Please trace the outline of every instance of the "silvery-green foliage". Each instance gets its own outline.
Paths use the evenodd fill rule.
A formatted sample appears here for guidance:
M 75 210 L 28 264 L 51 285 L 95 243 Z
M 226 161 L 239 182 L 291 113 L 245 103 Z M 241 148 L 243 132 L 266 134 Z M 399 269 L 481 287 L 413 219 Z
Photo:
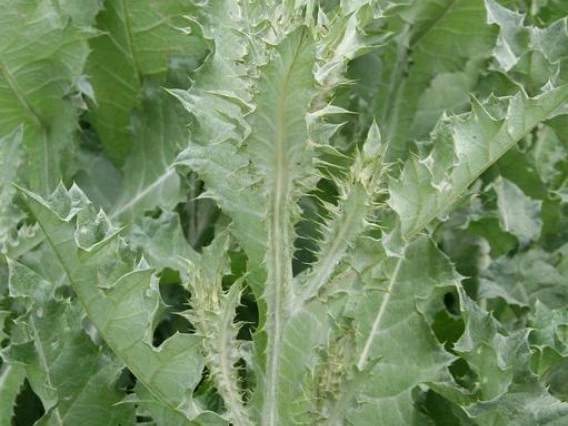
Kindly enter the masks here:
M 568 146 L 567 23 L 561 2 L 541 2 L 527 10 L 521 0 L 292 0 L 124 1 L 0 0 L 5 14 L 0 20 L 0 251 L 0 424 L 28 421 L 38 425 L 380 425 L 565 425 L 568 421 L 568 354 L 567 219 Z

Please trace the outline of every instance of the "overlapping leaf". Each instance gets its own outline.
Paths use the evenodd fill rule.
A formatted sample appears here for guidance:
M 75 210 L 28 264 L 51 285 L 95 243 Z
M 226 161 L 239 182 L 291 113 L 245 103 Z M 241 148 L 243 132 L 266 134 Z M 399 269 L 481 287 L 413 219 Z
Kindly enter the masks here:
M 433 133 L 433 149 L 427 157 L 422 159 L 412 156 L 406 163 L 398 179 L 393 179 L 389 185 L 390 193 L 389 205 L 400 215 L 402 234 L 408 238 L 420 231 L 462 195 L 478 176 L 496 161 L 539 123 L 549 117 L 568 100 L 568 86 L 562 86 L 530 99 L 523 92 L 509 98 L 496 98 L 486 105 L 475 102 L 471 113 L 442 120 Z
M 250 86 L 245 58 L 247 54 L 254 54 L 247 49 L 249 40 L 240 32 L 245 24 L 237 17 L 242 16 L 246 17 L 246 11 L 241 11 L 237 2 L 212 2 L 204 16 L 208 25 L 216 30 L 207 35 L 215 45 L 215 50 L 196 75 L 196 81 L 188 91 L 172 90 L 196 121 L 191 130 L 190 142 L 187 148 L 181 152 L 176 161 L 177 165 L 190 167 L 205 183 L 206 193 L 203 195 L 214 199 L 219 206 L 233 221 L 233 231 L 240 243 L 247 252 L 252 265 L 258 265 L 262 262 L 266 247 L 266 230 L 256 225 L 261 221 L 263 209 L 263 198 L 248 189 L 255 184 L 255 178 L 251 176 L 248 159 L 235 147 L 246 137 L 249 127 L 242 117 L 251 109 L 248 103 L 251 99 Z M 260 294 L 259 286 L 254 286 L 254 290 Z
M 152 278 L 153 271 L 141 265 L 137 266 L 135 258 L 119 237 L 110 227 L 104 214 L 96 215 L 83 193 L 75 186 L 68 191 L 60 187 L 48 202 L 24 190 L 23 195 L 27 205 L 40 225 L 48 244 L 63 268 L 67 282 L 72 286 L 88 316 L 114 353 L 122 360 L 163 407 L 187 416 L 200 414 L 191 405 L 191 392 L 199 382 L 203 365 L 199 348 L 200 338 L 194 335 L 178 334 L 165 341 L 159 348 L 154 348 L 151 341 L 154 317 L 160 305 L 159 293 Z
M 10 286 L 0 284 L 0 317 L 3 363 L 0 372 L 0 421 L 10 422 L 24 380 L 29 398 L 39 397 L 46 411 L 37 424 L 276 425 L 314 424 L 333 425 L 564 425 L 567 420 L 566 279 L 566 147 L 566 21 L 556 0 L 535 4 L 521 16 L 526 2 L 486 0 L 209 1 L 205 2 L 11 0 L 0 23 L 0 110 L 1 174 L 0 239 L 14 236 L 14 243 L 4 244 L 11 268 Z M 117 231 L 76 186 L 59 188 L 46 200 L 50 188 L 73 175 L 97 206 L 128 227 Z M 77 134 L 82 143 L 73 164 L 61 158 Z M 15 205 L 12 181 L 28 187 Z M 451 211 L 471 189 L 480 195 Z M 439 229 L 428 226 L 453 214 Z M 190 332 L 169 332 L 173 323 Z M 181 177 L 189 172 L 190 190 Z M 88 107 L 79 124 L 77 112 Z
M 117 405 L 122 399 L 123 395 L 116 387 L 116 380 L 122 365 L 106 351 L 101 351 L 81 326 L 83 314 L 77 307 L 64 300 L 56 300 L 55 293 L 56 286 L 44 280 L 32 270 L 19 263 L 10 262 L 10 296 L 18 301 L 28 300 L 28 310 L 15 320 L 15 326 L 11 328 L 10 335 L 11 345 L 3 351 L 2 357 L 12 365 L 6 367 L 16 370 L 22 368 L 36 394 L 41 398 L 46 414 L 41 420 L 42 424 L 62 424 L 79 422 L 94 425 L 111 425 L 117 422 L 129 422 L 133 420 L 134 413 L 132 407 Z M 88 415 L 94 407 L 102 413 L 96 420 Z
M 568 289 L 565 282 L 564 275 L 568 266 L 564 256 L 568 247 L 564 246 L 553 253 L 549 253 L 539 248 L 534 248 L 523 253 L 519 253 L 511 257 L 503 256 L 495 260 L 483 273 L 480 280 L 480 288 L 481 296 L 485 299 L 501 298 L 511 305 L 524 306 L 534 306 L 537 300 L 553 308 L 561 308 L 568 300 Z
M 104 33 L 90 41 L 91 49 L 87 69 L 95 95 L 96 103 L 90 118 L 98 132 L 110 158 L 121 165 L 130 151 L 136 152 L 139 148 L 136 143 L 133 147 L 131 123 L 133 112 L 140 107 L 147 81 L 152 78 L 163 81 L 169 67 L 181 67 L 189 71 L 197 66 L 206 53 L 207 47 L 198 34 L 191 34 L 192 24 L 186 15 L 195 14 L 195 7 L 189 3 L 173 0 L 162 2 L 143 2 L 126 0 L 117 2 L 106 2 L 105 9 L 97 18 L 97 25 Z
M 94 93 L 87 119 L 93 124 L 107 157 L 119 166 L 124 166 L 121 180 L 107 182 L 105 187 L 87 186 L 85 190 L 95 190 L 107 199 L 119 188 L 119 196 L 113 199 L 110 206 L 112 217 L 125 221 L 132 219 L 136 213 L 159 208 L 170 210 L 184 199 L 181 179 L 170 165 L 187 142 L 186 114 L 173 97 L 169 96 L 162 86 L 186 87 L 190 82 L 188 74 L 198 67 L 207 54 L 209 47 L 201 33 L 200 26 L 190 18 L 198 9 L 192 4 L 173 0 L 165 2 L 135 2 L 129 1 L 109 2 L 104 11 L 97 16 L 97 25 L 105 32 L 90 41 L 91 52 L 86 69 Z
M 74 87 L 82 72 L 89 51 L 87 40 L 93 33 L 87 29 L 75 26 L 69 19 L 68 13 L 51 2 L 44 1 L 32 2 L 17 0 L 5 0 L 0 5 L 3 12 L 0 18 L 0 137 L 4 137 L 22 125 L 23 135 L 22 145 L 25 153 L 26 174 L 20 177 L 33 190 L 48 196 L 62 177 L 62 151 L 71 148 L 76 127 L 77 109 L 73 101 Z
M 523 83 L 527 90 L 534 93 L 543 86 L 550 82 L 558 85 L 567 83 L 568 75 L 566 69 L 566 65 L 568 58 L 568 52 L 566 45 L 568 38 L 567 22 L 566 18 L 557 21 L 544 28 L 539 28 L 535 26 L 526 26 L 523 14 L 507 9 L 494 0 L 485 0 L 488 13 L 488 22 L 499 26 L 500 32 L 493 55 L 500 69 L 508 72 L 516 80 Z
M 486 24 L 486 12 L 483 0 L 444 0 L 440 1 L 406 2 L 385 2 L 387 30 L 394 33 L 388 45 L 354 62 L 350 72 L 351 77 L 360 81 L 357 92 L 364 106 L 375 111 L 362 123 L 366 128 L 374 118 L 378 121 L 384 132 L 385 139 L 389 141 L 388 160 L 393 161 L 406 158 L 408 150 L 414 140 L 426 137 L 444 111 L 461 112 L 467 108 L 469 93 L 475 86 L 486 59 L 490 57 L 497 31 Z
M 527 337 L 527 332 L 523 330 L 507 335 L 490 315 L 462 295 L 462 307 L 466 321 L 466 330 L 456 345 L 456 350 L 467 362 L 469 366 L 475 373 L 476 383 L 474 389 L 476 396 L 471 405 L 460 401 L 476 423 L 480 425 L 489 423 L 503 426 L 512 424 L 525 425 L 539 424 L 560 426 L 565 423 L 568 415 L 568 404 L 561 402 L 548 393 L 545 387 L 530 369 L 530 352 Z

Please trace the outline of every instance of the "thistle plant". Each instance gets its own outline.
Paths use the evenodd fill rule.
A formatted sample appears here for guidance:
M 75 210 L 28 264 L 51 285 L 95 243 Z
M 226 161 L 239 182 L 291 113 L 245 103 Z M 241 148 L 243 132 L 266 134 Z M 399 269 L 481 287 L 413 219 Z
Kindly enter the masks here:
M 211 0 L 207 1 L 86 1 L 71 5 L 60 2 L 10 0 L 3 5 L 8 12 L 0 21 L 0 161 L 0 246 L 5 256 L 0 264 L 0 424 L 75 425 L 443 425 L 562 425 L 568 422 L 567 390 L 561 378 L 568 365 L 565 207 L 567 176 L 565 125 L 568 100 L 566 7 L 555 1 L 525 10 L 523 1 L 470 0 L 414 1 Z

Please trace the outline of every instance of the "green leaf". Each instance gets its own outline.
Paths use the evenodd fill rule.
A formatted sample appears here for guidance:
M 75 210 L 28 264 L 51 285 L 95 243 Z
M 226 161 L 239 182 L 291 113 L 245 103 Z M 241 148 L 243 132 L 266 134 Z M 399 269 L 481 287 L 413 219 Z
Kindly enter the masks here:
M 25 377 L 25 369 L 20 365 L 3 363 L 0 369 L 0 424 L 10 424 L 14 415 L 14 410 L 16 403 L 16 399 L 23 385 Z
M 522 192 L 518 186 L 506 179 L 499 178 L 494 181 L 493 185 L 497 195 L 497 201 L 500 224 L 503 230 L 516 236 L 521 246 L 525 246 L 529 243 L 538 239 L 540 235 L 542 227 L 541 210 L 542 202 L 528 197 Z
M 216 202 L 223 211 L 231 217 L 233 224 L 231 229 L 247 253 L 253 265 L 257 265 L 262 262 L 266 249 L 267 232 L 265 227 L 256 226 L 261 222 L 264 208 L 262 197 L 247 189 L 255 183 L 251 176 L 246 174 L 249 170 L 247 159 L 228 143 L 219 143 L 206 146 L 192 143 L 178 156 L 175 165 L 180 166 L 188 166 L 199 174 L 199 178 L 205 182 L 206 192 L 200 196 L 211 198 Z M 260 292 L 258 285 L 255 290 Z M 230 179 L 225 178 L 230 175 Z
M 46 412 L 39 424 L 61 424 L 112 425 L 118 422 L 132 422 L 134 418 L 133 407 L 119 404 L 125 394 L 113 387 L 122 365 L 106 351 L 101 351 L 82 328 L 83 314 L 77 306 L 72 305 L 67 301 L 54 300 L 54 286 L 46 281 L 22 264 L 10 262 L 10 297 L 28 299 L 27 311 L 14 322 L 15 326 L 11 331 L 11 343 L 3 352 L 3 357 L 16 366 L 23 365 L 26 375 L 34 391 L 41 399 Z M 98 417 L 89 416 L 93 408 L 100 412 Z
M 0 138 L 0 251 L 5 252 L 7 245 L 17 244 L 17 241 L 11 241 L 13 237 L 12 234 L 13 229 L 21 219 L 21 212 L 14 206 L 13 201 L 15 191 L 11 184 L 18 180 L 18 171 L 22 161 L 22 149 L 21 145 L 22 139 L 22 129 L 18 128 L 11 134 L 5 137 Z
M 122 177 L 119 171 L 106 156 L 92 152 L 88 150 L 77 150 L 76 159 L 78 170 L 73 178 L 75 183 L 87 194 L 95 206 L 99 207 L 105 211 L 111 211 L 121 194 Z
M 389 36 L 386 32 L 374 30 L 366 31 L 367 27 L 373 27 L 382 17 L 379 11 L 360 3 L 359 4 L 352 2 L 349 6 L 349 11 L 343 10 L 325 15 L 320 9 L 318 19 L 320 28 L 318 28 L 319 36 L 318 62 L 316 66 L 315 77 L 319 84 L 329 89 L 349 82 L 344 75 L 350 61 L 375 50 L 379 46 L 386 42 Z M 310 19 L 309 11 L 306 11 L 306 21 Z M 326 27 L 333 27 L 333 31 L 327 32 Z
M 378 59 L 383 70 L 378 87 L 380 91 L 372 101 L 375 108 L 375 116 L 384 131 L 384 138 L 390 142 L 387 160 L 392 161 L 406 158 L 409 144 L 414 139 L 426 137 L 445 110 L 449 110 L 456 113 L 463 112 L 467 107 L 469 93 L 474 86 L 486 59 L 490 56 L 496 31 L 486 24 L 486 11 L 482 0 L 444 0 L 415 2 L 399 9 L 388 22 L 396 34 L 395 42 L 388 48 L 378 52 Z
M 227 292 L 223 292 L 222 285 L 223 276 L 229 272 L 229 260 L 227 254 L 229 240 L 227 234 L 221 234 L 206 248 L 198 262 L 190 264 L 190 287 L 192 294 L 192 309 L 187 315 L 196 328 L 196 332 L 203 338 L 202 342 L 204 349 L 206 366 L 217 391 L 223 399 L 227 412 L 226 416 L 231 423 L 237 426 L 252 425 L 249 410 L 245 408 L 242 392 L 239 386 L 239 373 L 236 365 L 241 357 L 237 336 L 239 324 L 234 321 L 241 294 L 241 282 L 234 283 Z
M 196 74 L 195 83 L 187 90 L 175 90 L 171 91 L 194 118 L 197 125 L 192 127 L 189 146 L 181 152 L 176 161 L 175 165 L 190 167 L 205 184 L 206 192 L 201 196 L 214 199 L 217 204 L 233 221 L 231 230 L 247 253 L 253 268 L 261 264 L 266 250 L 267 232 L 264 226 L 256 226 L 261 221 L 265 202 L 263 195 L 249 189 L 257 186 L 257 180 L 249 166 L 249 160 L 235 145 L 240 144 L 251 130 L 243 116 L 250 111 L 251 83 L 247 76 L 246 54 L 257 60 L 254 49 L 249 46 L 249 39 L 244 36 L 242 28 L 249 24 L 245 20 L 250 12 L 246 9 L 241 10 L 237 1 L 214 1 L 203 11 L 204 32 L 216 48 Z M 257 295 L 261 294 L 262 277 L 250 284 Z M 216 29 L 208 32 L 207 28 Z
M 549 309 L 543 304 L 537 301 L 534 313 L 530 318 L 529 342 L 533 351 L 531 359 L 531 368 L 545 383 L 550 393 L 559 399 L 568 402 L 568 389 L 566 385 L 566 377 L 568 354 L 568 314 L 564 309 L 554 310 Z
M 104 0 L 76 0 L 72 1 L 68 0 L 57 0 L 60 9 L 66 12 L 70 17 L 74 24 L 79 27 L 91 27 L 95 22 L 96 15 L 103 9 Z
M 535 93 L 543 86 L 550 82 L 556 85 L 565 84 L 568 80 L 567 68 L 568 50 L 566 46 L 568 39 L 567 18 L 559 20 L 544 28 L 524 25 L 525 17 L 524 15 L 505 8 L 494 0 L 485 0 L 488 13 L 488 23 L 498 25 L 500 29 L 499 36 L 493 54 L 499 69 L 508 72 L 515 80 L 523 83 L 529 93 Z
M 320 232 L 323 237 L 318 243 L 321 248 L 317 254 L 317 260 L 307 274 L 301 278 L 305 285 L 301 297 L 308 299 L 316 296 L 318 292 L 329 280 L 340 263 L 345 257 L 358 236 L 372 227 L 367 220 L 373 209 L 379 206 L 372 201 L 380 195 L 386 174 L 386 169 L 383 165 L 385 146 L 381 141 L 380 130 L 374 122 L 369 131 L 361 152 L 357 155 L 345 181 L 337 179 L 336 184 L 339 190 L 337 206 L 328 203 L 326 209 L 330 216 L 323 226 Z
M 523 15 L 509 10 L 493 0 L 488 0 L 485 2 L 488 13 L 488 23 L 493 24 L 498 24 L 501 28 L 494 52 L 495 58 L 500 66 L 506 71 L 510 70 L 519 60 L 519 57 L 526 53 L 527 47 L 527 42 L 530 36 L 530 31 L 522 25 L 523 19 Z
M 186 144 L 189 135 L 186 128 L 187 114 L 176 99 L 158 87 L 147 87 L 146 96 L 141 106 L 142 111 L 138 114 L 132 114 L 131 130 L 137 144 L 135 151 L 129 156 L 123 169 L 124 176 L 122 180 L 121 195 L 114 205 L 110 215 L 111 219 L 132 219 L 138 213 L 159 208 L 166 211 L 170 211 L 185 198 L 181 178 L 171 166 L 180 148 Z
M 437 341 L 427 321 L 425 309 L 438 287 L 452 287 L 458 284 L 459 278 L 447 258 L 440 253 L 426 237 L 421 237 L 405 248 L 404 257 L 385 257 L 377 264 L 377 249 L 360 258 L 358 264 L 365 291 L 356 296 L 353 309 L 354 345 L 352 349 L 352 363 L 360 374 L 350 373 L 352 385 L 343 387 L 339 393 L 330 395 L 331 410 L 325 423 L 330 425 L 341 424 L 341 419 L 356 425 L 425 424 L 425 420 L 413 406 L 413 389 L 422 383 L 441 381 L 449 377 L 447 369 L 453 358 Z M 363 256 L 366 251 L 360 250 L 353 256 Z M 353 294 L 344 297 L 353 298 Z
M 85 311 L 110 348 L 125 364 L 162 405 L 187 416 L 196 411 L 191 406 L 191 391 L 199 384 L 203 363 L 199 348 L 200 338 L 190 334 L 177 334 L 168 339 L 158 348 L 154 348 L 151 341 L 154 317 L 160 306 L 159 292 L 153 279 L 153 271 L 137 264 L 133 255 L 110 226 L 104 215 L 96 215 L 83 193 L 75 186 L 68 191 L 61 187 L 53 196 L 49 203 L 30 192 L 22 190 L 24 201 L 40 225 L 48 243 L 63 268 L 67 280 L 76 293 Z
M 479 404 L 470 410 L 478 425 L 491 424 L 497 426 L 507 426 L 513 424 L 521 426 L 531 426 L 535 424 L 549 426 L 561 426 L 565 424 L 568 419 L 568 404 L 561 402 L 546 392 L 545 387 L 539 387 L 535 384 L 525 385 L 521 385 L 513 386 L 509 389 L 509 393 L 503 397 L 494 401 Z
M 543 249 L 536 247 L 524 252 L 519 253 L 512 257 L 502 256 L 492 263 L 482 274 L 480 280 L 480 296 L 484 299 L 491 299 L 500 298 L 510 304 L 524 307 L 528 306 L 533 307 L 538 300 L 552 308 L 561 308 L 568 300 L 568 288 L 566 288 L 564 276 L 568 264 L 564 257 L 568 246 L 564 246 L 553 253 L 547 253 Z
M 307 424 L 314 424 L 319 420 L 317 411 L 313 411 L 318 395 L 319 387 L 315 386 L 310 389 L 310 382 L 319 377 L 315 372 L 320 362 L 329 361 L 327 357 L 320 356 L 319 348 L 323 348 L 328 342 L 331 326 L 330 313 L 326 311 L 326 306 L 317 299 L 313 299 L 304 306 L 296 305 L 287 317 L 282 326 L 282 340 L 279 353 L 278 390 L 276 403 L 278 410 L 278 421 L 284 425 Z M 338 370 L 344 368 L 343 364 L 339 363 L 331 367 Z M 310 351 L 297 350 L 308 346 L 314 349 Z M 255 360 L 263 360 L 262 356 L 258 356 Z M 260 398 L 258 394 L 252 397 Z M 327 374 L 322 371 L 321 375 Z
M 200 1 L 170 0 L 0 0 L 6 12 L 0 17 L 0 247 L 9 260 L 0 260 L 0 424 L 185 425 L 448 425 L 565 425 L 568 421 L 567 259 L 568 139 L 568 20 L 561 0 L 216 0 Z
M 145 387 L 137 387 L 136 392 L 140 399 L 131 400 L 135 403 L 150 413 L 155 423 L 150 423 L 159 426 L 227 426 L 229 423 L 217 414 L 209 411 L 204 412 L 196 416 L 192 421 L 188 422 L 187 417 L 179 412 L 173 411 L 168 407 L 163 405 L 154 399 L 151 393 Z
M 106 2 L 104 11 L 97 16 L 97 25 L 104 33 L 90 41 L 91 51 L 86 69 L 95 93 L 96 103 L 89 117 L 97 131 L 108 155 L 115 163 L 122 164 L 129 153 L 141 149 L 132 137 L 132 115 L 141 105 L 145 90 L 153 88 L 146 85 L 153 79 L 163 83 L 168 69 L 181 68 L 192 70 L 196 68 L 207 53 L 207 46 L 199 34 L 198 26 L 194 25 L 187 16 L 195 13 L 195 7 L 190 3 L 177 0 L 159 1 L 161 2 L 123 0 L 116 2 Z
M 563 356 L 568 356 L 568 336 L 566 334 L 568 323 L 568 313 L 564 310 L 551 310 L 544 303 L 536 302 L 534 313 L 530 319 L 530 330 L 529 340 L 532 345 L 540 348 L 547 346 L 553 349 Z
M 9 337 L 5 334 L 4 330 L 6 319 L 10 316 L 10 312 L 2 310 L 1 312 L 0 310 L 0 341 L 2 341 L 6 338 Z
M 473 370 L 476 375 L 476 389 L 477 397 L 483 401 L 489 401 L 499 397 L 506 393 L 513 380 L 514 372 L 512 368 L 512 363 L 515 356 L 515 350 L 525 336 L 520 335 L 509 337 L 500 333 L 499 326 L 489 313 L 483 311 L 466 298 L 462 303 L 462 308 L 466 321 L 466 330 L 455 345 L 454 348 Z
M 313 85 L 312 69 L 315 58 L 313 41 L 305 28 L 299 28 L 287 36 L 271 53 L 270 62 L 261 71 L 258 96 L 255 100 L 256 108 L 251 118 L 252 132 L 245 145 L 263 181 L 264 190 L 268 197 L 266 210 L 268 238 L 266 258 L 267 279 L 263 297 L 270 315 L 266 319 L 263 329 L 267 337 L 266 360 L 262 375 L 263 390 L 261 416 L 263 424 L 272 425 L 277 423 L 279 416 L 278 400 L 280 376 L 280 353 L 282 341 L 282 327 L 287 311 L 292 307 L 292 264 L 294 232 L 291 212 L 295 201 L 294 182 L 300 180 L 310 171 L 310 154 L 307 148 L 307 125 L 305 121 L 311 96 L 310 90 Z
M 76 124 L 77 114 L 73 99 L 74 86 L 82 72 L 89 51 L 87 40 L 93 32 L 69 24 L 67 13 L 51 2 L 44 1 L 34 2 L 18 0 L 3 0 L 0 5 L 3 11 L 0 22 L 0 108 L 2 115 L 0 122 L 0 136 L 6 136 L 19 126 L 24 130 L 22 143 L 26 156 L 26 173 L 20 177 L 31 189 L 47 196 L 62 178 L 62 153 L 72 146 Z
M 554 129 L 549 126 L 544 126 L 538 133 L 531 155 L 537 172 L 543 182 L 553 182 L 562 175 L 561 171 L 562 167 L 565 163 L 563 160 L 567 157 L 568 153 L 565 146 L 563 145 Z
M 544 93 L 534 98 L 528 98 L 523 92 L 512 97 L 496 98 L 483 105 L 474 100 L 473 111 L 467 114 L 443 119 L 437 126 L 432 136 L 433 148 L 427 157 L 419 159 L 414 155 L 407 161 L 399 178 L 391 180 L 389 185 L 390 195 L 389 204 L 399 215 L 402 233 L 405 238 L 410 238 L 416 234 L 455 202 L 479 176 L 539 123 L 548 118 L 564 103 L 568 100 L 568 86 L 562 86 Z
M 197 253 L 192 249 L 182 232 L 179 216 L 173 213 L 164 213 L 157 219 L 146 217 L 132 225 L 129 237 L 129 242 L 133 247 L 137 247 L 143 251 L 145 258 L 151 267 L 161 270 L 165 268 L 169 268 L 178 272 L 182 278 L 183 283 L 188 280 L 188 271 L 187 260 L 195 261 L 198 257 Z
M 563 425 L 568 417 L 568 403 L 563 403 L 551 396 L 530 369 L 530 352 L 527 339 L 527 333 L 524 329 L 508 335 L 502 331 L 500 325 L 488 314 L 462 294 L 461 298 L 463 315 L 466 319 L 466 331 L 455 346 L 456 351 L 461 354 L 476 374 L 476 402 L 465 409 L 478 424 L 511 425 Z

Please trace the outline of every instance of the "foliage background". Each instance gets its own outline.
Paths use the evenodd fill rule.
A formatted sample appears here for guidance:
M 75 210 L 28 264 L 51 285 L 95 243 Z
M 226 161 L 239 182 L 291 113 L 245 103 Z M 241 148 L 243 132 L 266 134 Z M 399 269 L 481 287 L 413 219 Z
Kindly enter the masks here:
M 568 4 L 561 0 L 408 0 L 296 1 L 0 0 L 0 249 L 0 425 L 268 424 L 561 425 L 568 424 L 568 219 L 567 104 Z

